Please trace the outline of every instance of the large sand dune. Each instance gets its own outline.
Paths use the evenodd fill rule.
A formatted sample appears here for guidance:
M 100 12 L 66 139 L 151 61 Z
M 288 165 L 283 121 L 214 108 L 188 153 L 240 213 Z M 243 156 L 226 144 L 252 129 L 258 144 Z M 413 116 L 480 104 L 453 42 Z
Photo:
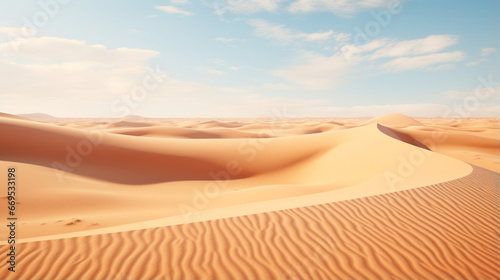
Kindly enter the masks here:
M 313 279 L 408 278 L 412 275 L 425 279 L 462 276 L 466 278 L 493 278 L 498 271 L 498 227 L 494 215 L 497 210 L 500 141 L 498 121 L 490 119 L 414 119 L 398 114 L 369 119 L 201 120 L 150 119 L 133 120 L 51 120 L 45 123 L 0 115 L 0 168 L 15 166 L 18 174 L 19 258 L 19 279 L 108 279 L 118 274 L 117 279 L 151 279 L 155 274 L 174 279 L 271 279 L 308 278 Z M 0 275 L 10 278 L 2 262 Z M 2 245 L 0 251 L 3 256 L 8 246 Z M 0 180 L 7 181 L 2 172 Z M 5 220 L 6 210 L 0 216 Z

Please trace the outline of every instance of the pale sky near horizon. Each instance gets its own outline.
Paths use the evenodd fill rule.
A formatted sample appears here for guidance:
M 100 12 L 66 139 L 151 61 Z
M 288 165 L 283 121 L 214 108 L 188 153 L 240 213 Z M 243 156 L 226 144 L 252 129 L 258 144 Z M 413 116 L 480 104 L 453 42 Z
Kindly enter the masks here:
M 49 0 L 27 1 L 4 0 L 0 2 L 0 112 L 15 114 L 44 113 L 60 117 L 120 117 L 124 115 L 138 115 L 150 117 L 357 117 L 401 113 L 416 117 L 500 117 L 500 75 L 499 71 L 500 1 L 362 0 L 233 0 L 94 1 Z

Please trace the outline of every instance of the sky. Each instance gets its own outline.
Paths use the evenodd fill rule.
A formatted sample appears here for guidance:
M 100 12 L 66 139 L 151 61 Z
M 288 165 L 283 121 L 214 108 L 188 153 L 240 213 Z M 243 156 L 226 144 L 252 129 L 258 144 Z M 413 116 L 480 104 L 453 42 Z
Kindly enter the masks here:
M 104 1 L 46 0 L 30 1 L 2 0 L 0 4 L 0 112 L 15 114 L 44 113 L 59 117 L 122 117 L 128 115 L 139 115 L 147 117 L 182 118 L 363 117 L 400 113 L 415 117 L 500 117 L 500 75 L 499 71 L 500 35 L 500 2 L 495 0 L 468 1 L 452 0 L 187 0 Z

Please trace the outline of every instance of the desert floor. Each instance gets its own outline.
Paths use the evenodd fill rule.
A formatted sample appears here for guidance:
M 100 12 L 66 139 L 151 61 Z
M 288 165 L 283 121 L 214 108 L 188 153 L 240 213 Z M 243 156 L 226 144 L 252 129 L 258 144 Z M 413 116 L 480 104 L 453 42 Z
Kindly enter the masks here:
M 411 118 L 400 114 L 358 119 L 146 119 L 137 117 L 124 119 L 62 119 L 32 120 L 0 113 L 0 176 L 1 186 L 0 218 L 7 223 L 7 169 L 15 166 L 17 187 L 16 272 L 9 272 L 6 257 L 9 250 L 6 227 L 2 226 L 0 243 L 0 279 L 496 279 L 500 273 L 499 207 L 500 165 L 500 119 Z

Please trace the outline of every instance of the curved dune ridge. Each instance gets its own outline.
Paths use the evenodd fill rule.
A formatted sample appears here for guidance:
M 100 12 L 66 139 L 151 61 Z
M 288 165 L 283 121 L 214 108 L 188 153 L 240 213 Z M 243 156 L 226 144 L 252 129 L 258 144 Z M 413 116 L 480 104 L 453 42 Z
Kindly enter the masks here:
M 421 188 L 333 203 L 189 224 L 83 237 L 26 243 L 18 245 L 18 273 L 8 273 L 5 262 L 0 262 L 0 275 L 2 279 L 411 279 L 496 279 L 500 272 L 498 261 L 499 252 L 498 227 L 495 216 L 498 212 L 498 174 L 475 166 L 471 174 L 463 178 Z M 7 246 L 1 246 L 0 255 L 6 255 Z

